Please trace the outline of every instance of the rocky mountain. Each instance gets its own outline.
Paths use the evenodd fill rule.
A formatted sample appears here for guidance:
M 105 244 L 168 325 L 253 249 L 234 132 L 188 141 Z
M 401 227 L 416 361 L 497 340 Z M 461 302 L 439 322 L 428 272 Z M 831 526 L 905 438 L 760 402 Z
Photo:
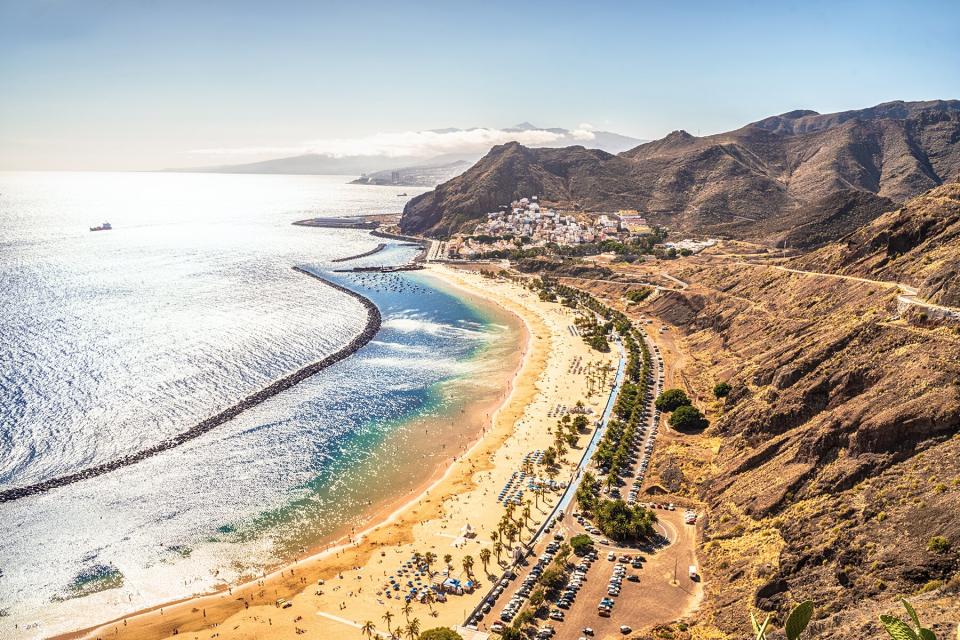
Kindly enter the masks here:
M 513 138 L 528 142 L 534 147 L 562 147 L 587 141 L 592 147 L 616 153 L 630 149 L 644 141 L 613 132 L 588 129 L 541 128 L 526 122 L 502 129 L 486 128 L 446 128 L 400 134 L 406 143 L 410 137 L 419 141 L 423 148 L 415 152 L 416 144 L 412 144 L 410 154 L 399 156 L 386 153 L 357 155 L 341 153 L 307 153 L 289 157 L 264 160 L 250 163 L 174 169 L 168 171 L 215 173 L 363 175 L 354 183 L 361 184 L 386 184 L 410 186 L 434 186 L 458 175 L 481 158 L 491 145 L 489 140 L 509 140 Z M 434 147 L 445 149 L 440 155 L 426 151 Z M 388 147 L 392 141 L 391 134 L 384 134 Z M 375 140 L 366 146 L 376 147 Z
M 823 115 L 810 111 L 796 111 L 764 119 L 727 133 L 697 137 L 681 130 L 615 155 L 574 146 L 562 149 L 529 149 L 516 144 L 498 145 L 465 173 L 408 202 L 401 225 L 405 232 L 438 235 L 468 229 L 487 212 L 517 197 L 536 195 L 559 206 L 598 210 L 639 209 L 654 223 L 689 232 L 727 234 L 733 237 L 763 236 L 767 219 L 780 218 L 775 234 L 786 233 L 782 223 L 796 213 L 801 224 L 830 215 L 831 196 L 844 191 L 870 194 L 896 203 L 960 176 L 960 100 L 939 100 L 924 102 L 892 102 L 861 110 Z M 882 201 L 854 202 L 848 225 L 854 225 L 879 212 Z M 828 236 L 853 230 L 854 226 L 827 223 Z
M 950 183 L 909 201 L 898 211 L 884 214 L 847 238 L 785 265 L 756 263 L 723 256 L 696 256 L 653 266 L 615 265 L 625 281 L 648 280 L 664 267 L 689 286 L 657 293 L 642 304 L 625 307 L 623 294 L 631 285 L 618 283 L 616 274 L 605 281 L 568 279 L 635 316 L 644 314 L 663 320 L 672 328 L 661 339 L 677 351 L 672 378 L 706 410 L 713 424 L 703 433 L 668 432 L 657 445 L 666 453 L 653 461 L 645 490 L 667 486 L 667 465 L 676 498 L 696 500 L 707 512 L 698 551 L 706 578 L 706 597 L 694 619 L 698 638 L 742 637 L 750 608 L 772 612 L 781 623 L 792 605 L 807 598 L 817 603 L 812 638 L 880 638 L 879 613 L 896 612 L 898 596 L 908 596 L 940 637 L 953 636 L 960 611 L 960 401 L 960 327 L 949 323 L 914 323 L 898 315 L 895 281 L 927 283 L 926 292 L 947 302 L 953 288 L 939 285 L 958 264 L 960 245 L 956 235 L 958 185 Z M 718 401 L 711 390 L 719 380 L 732 385 L 731 394 Z M 855 274 L 866 279 L 840 278 L 832 274 Z
M 877 280 L 901 282 L 917 288 L 921 297 L 937 304 L 960 307 L 960 184 L 951 182 L 910 200 L 897 210 L 886 213 L 835 243 L 826 246 L 795 261 L 796 266 L 810 270 L 823 270 Z

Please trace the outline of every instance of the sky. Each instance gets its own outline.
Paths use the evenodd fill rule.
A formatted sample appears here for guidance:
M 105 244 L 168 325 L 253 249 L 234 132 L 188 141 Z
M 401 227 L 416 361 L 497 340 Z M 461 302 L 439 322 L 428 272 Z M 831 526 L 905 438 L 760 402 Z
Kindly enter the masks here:
M 824 113 L 866 107 L 886 101 L 960 98 L 960 4 L 957 0 L 900 2 L 720 2 L 566 1 L 321 2 L 262 1 L 0 0 L 0 170 L 136 170 L 244 162 L 308 152 L 348 155 L 359 153 L 426 154 L 460 145 L 497 143 L 510 136 L 501 129 L 523 121 L 586 132 L 595 128 L 653 140 L 679 128 L 702 135 L 733 129 L 767 116 L 801 108 Z M 447 127 L 482 128 L 479 142 L 419 133 Z

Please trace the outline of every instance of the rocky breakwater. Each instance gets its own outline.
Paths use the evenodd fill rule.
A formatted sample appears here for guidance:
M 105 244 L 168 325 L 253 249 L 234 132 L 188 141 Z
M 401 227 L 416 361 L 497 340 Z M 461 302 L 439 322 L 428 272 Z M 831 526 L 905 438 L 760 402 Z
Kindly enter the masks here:
M 345 262 L 370 256 L 375 254 L 383 250 L 387 246 L 386 243 L 379 243 L 375 248 L 366 252 L 342 258 L 334 259 L 330 261 L 334 263 L 338 263 Z
M 245 411 L 294 386 L 334 364 L 347 358 L 371 341 L 381 327 L 382 318 L 379 310 L 373 302 L 359 294 L 300 267 L 292 267 L 296 271 L 312 277 L 335 289 L 352 297 L 364 307 L 366 314 L 366 322 L 363 330 L 339 350 L 276 381 L 183 432 L 152 446 L 74 473 L 57 477 L 27 486 L 11 488 L 0 491 L 0 502 L 8 502 L 98 476 L 139 462 L 157 454 L 170 450 L 202 435 L 238 416 Z

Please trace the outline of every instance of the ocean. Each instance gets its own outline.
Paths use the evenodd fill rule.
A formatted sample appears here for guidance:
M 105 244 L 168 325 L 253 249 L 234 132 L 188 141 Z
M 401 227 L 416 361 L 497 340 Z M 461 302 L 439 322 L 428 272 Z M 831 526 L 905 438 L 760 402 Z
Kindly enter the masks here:
M 363 526 L 380 506 L 402 500 L 476 436 L 482 424 L 464 418 L 475 405 L 491 404 L 504 394 L 521 332 L 515 317 L 420 273 L 332 273 L 335 268 L 407 262 L 417 250 L 389 240 L 386 250 L 345 264 L 330 261 L 370 250 L 382 241 L 363 231 L 291 226 L 306 217 L 395 212 L 405 203 L 399 188 L 350 185 L 344 176 L 263 176 L 159 173 L 0 173 L 0 490 L 37 483 L 113 460 L 170 438 L 281 377 L 342 348 L 364 327 L 365 311 L 357 300 L 291 268 L 298 265 L 371 298 L 383 315 L 383 326 L 373 341 L 352 356 L 194 440 L 130 466 L 38 495 L 0 504 L 0 637 L 41 637 L 78 628 L 254 576 Z M 112 231 L 90 232 L 87 228 L 108 220 Z

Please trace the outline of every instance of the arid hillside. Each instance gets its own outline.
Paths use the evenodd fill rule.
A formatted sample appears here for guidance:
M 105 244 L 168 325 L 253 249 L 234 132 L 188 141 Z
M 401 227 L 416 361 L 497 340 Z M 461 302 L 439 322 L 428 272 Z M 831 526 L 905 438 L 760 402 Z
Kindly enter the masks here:
M 903 207 L 885 214 L 839 241 L 796 260 L 792 266 L 809 270 L 827 271 L 879 280 L 903 282 L 916 288 L 924 299 L 938 304 L 960 306 L 960 184 L 952 183 L 932 190 L 908 201 Z
M 829 197 L 840 192 L 865 193 L 880 200 L 854 203 L 856 215 L 837 218 L 818 230 L 827 232 L 824 242 L 846 234 L 886 209 L 886 204 L 900 202 L 960 176 L 960 100 L 906 103 L 892 102 L 867 109 L 824 115 L 802 110 L 768 118 L 730 132 L 698 138 L 682 130 L 615 156 L 581 147 L 554 149 L 529 149 L 513 143 L 495 147 L 467 172 L 408 202 L 400 225 L 404 232 L 440 236 L 471 229 L 486 213 L 519 197 L 535 195 L 563 207 L 596 210 L 638 209 L 654 223 L 689 232 L 723 234 L 730 237 L 779 239 L 788 230 L 833 214 L 837 205 Z M 769 230 L 765 221 L 779 219 Z M 797 212 L 796 224 L 791 224 L 791 212 Z
M 895 317 L 897 288 L 851 280 L 791 272 L 771 266 L 692 260 L 672 262 L 670 272 L 690 286 L 658 293 L 630 312 L 650 314 L 669 323 L 685 355 L 683 380 L 700 405 L 710 410 L 712 425 L 705 433 L 680 436 L 691 446 L 689 457 L 674 447 L 673 456 L 684 461 L 684 484 L 677 493 L 698 496 L 709 510 L 700 549 L 708 595 L 691 637 L 745 637 L 750 606 L 783 615 L 793 603 L 809 597 L 817 603 L 815 638 L 881 638 L 877 614 L 896 611 L 898 595 L 909 595 L 941 638 L 960 618 L 960 374 L 960 332 L 954 327 L 917 327 Z M 583 281 L 593 292 L 623 306 L 621 285 Z M 725 401 L 714 400 L 711 389 L 719 380 L 733 385 Z M 935 535 L 949 540 L 949 549 L 930 548 Z M 715 455 L 703 459 L 704 442 L 718 443 Z

